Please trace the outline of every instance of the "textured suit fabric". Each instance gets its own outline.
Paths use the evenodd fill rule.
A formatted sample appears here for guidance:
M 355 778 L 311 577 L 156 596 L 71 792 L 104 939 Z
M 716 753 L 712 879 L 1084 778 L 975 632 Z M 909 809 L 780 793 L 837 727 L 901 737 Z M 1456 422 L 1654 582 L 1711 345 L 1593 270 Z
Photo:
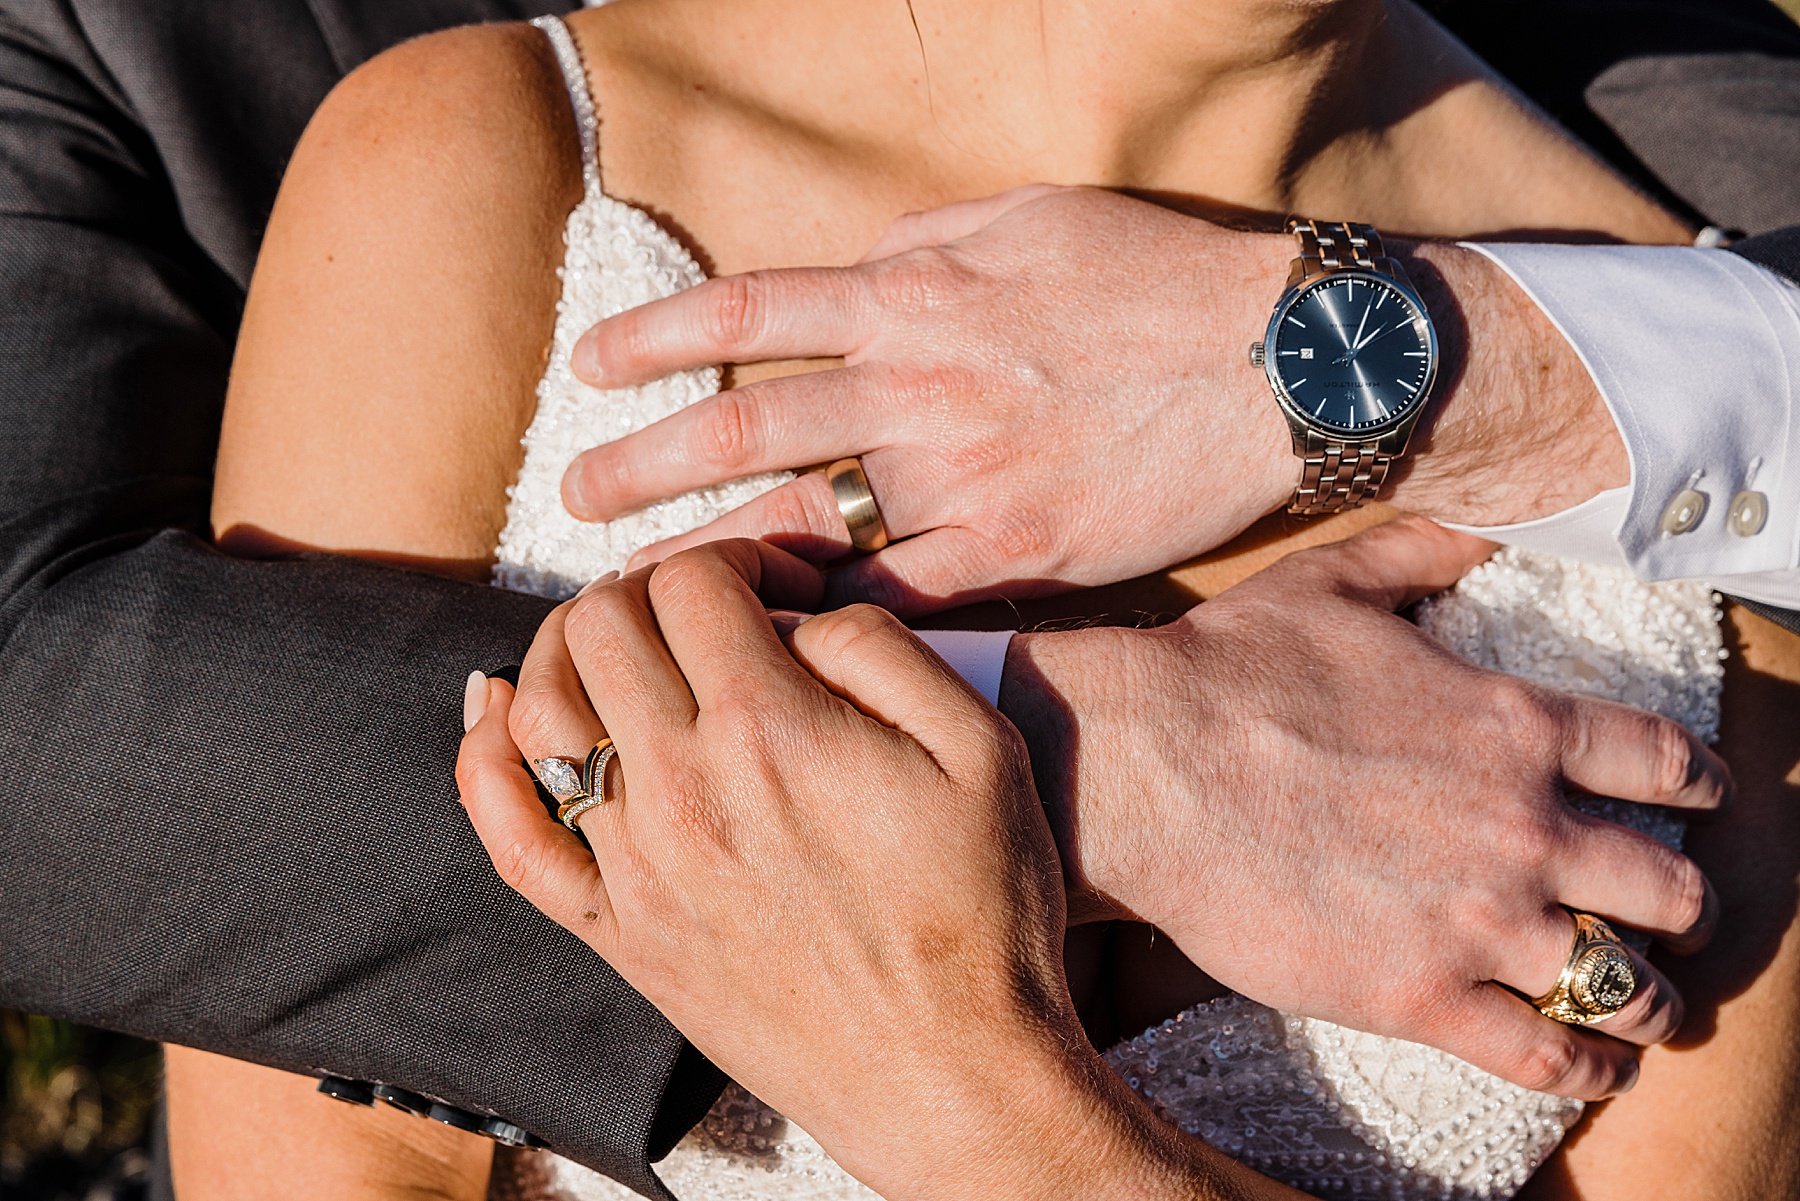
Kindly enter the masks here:
M 552 5 L 521 0 L 411 0 L 383 4 L 84 0 L 0 5 L 0 766 L 0 1003 L 275 1065 L 396 1083 L 464 1107 L 497 1113 L 642 1191 L 656 1189 L 648 1164 L 706 1110 L 721 1081 L 664 1020 L 579 942 L 532 910 L 497 879 L 457 803 L 451 774 L 465 672 L 517 662 L 549 605 L 541 600 L 338 559 L 236 562 L 205 546 L 210 477 L 229 355 L 257 243 L 286 158 L 313 108 L 343 72 L 392 42 L 439 25 L 535 15 Z
M 202 543 L 225 373 L 254 253 L 285 161 L 308 115 L 339 75 L 394 41 L 446 24 L 536 15 L 556 0 L 0 0 L 0 770 L 0 1003 L 290 1067 L 392 1082 L 516 1120 L 577 1158 L 651 1192 L 650 1162 L 710 1104 L 719 1079 L 616 975 L 499 885 L 455 805 L 449 771 L 463 670 L 516 662 L 546 606 L 540 601 L 339 559 L 247 564 L 216 555 Z M 1595 75 L 1585 61 L 1525 83 L 1581 106 Z M 1793 176 L 1774 153 L 1731 167 L 1762 171 L 1765 192 L 1791 196 Z M 1545 3 L 1540 32 L 1609 5 Z M 1643 170 L 1673 178 L 1703 177 L 1672 161 Z M 1695 0 L 1684 19 L 1712 21 L 1715 6 Z M 1692 120 L 1729 123 L 1741 113 L 1704 111 Z

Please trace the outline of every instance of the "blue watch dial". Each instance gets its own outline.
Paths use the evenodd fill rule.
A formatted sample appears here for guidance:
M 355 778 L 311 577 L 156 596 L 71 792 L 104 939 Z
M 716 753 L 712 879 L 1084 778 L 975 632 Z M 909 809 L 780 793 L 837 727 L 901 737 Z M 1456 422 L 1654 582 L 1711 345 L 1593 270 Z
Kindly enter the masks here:
M 1399 288 L 1375 276 L 1347 274 L 1310 284 L 1280 316 L 1266 352 L 1271 370 L 1292 407 L 1306 420 L 1336 433 L 1369 433 L 1398 423 L 1415 412 L 1425 399 L 1434 369 L 1435 346 L 1426 316 L 1416 302 Z

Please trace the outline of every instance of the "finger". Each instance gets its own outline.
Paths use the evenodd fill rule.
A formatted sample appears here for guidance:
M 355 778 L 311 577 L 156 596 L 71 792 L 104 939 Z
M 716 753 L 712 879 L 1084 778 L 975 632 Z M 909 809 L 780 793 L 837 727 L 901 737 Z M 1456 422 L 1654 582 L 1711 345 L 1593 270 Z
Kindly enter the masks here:
M 1626 951 L 1632 960 L 1637 979 L 1637 987 L 1631 999 L 1619 1012 L 1591 1024 L 1588 1029 L 1641 1046 L 1657 1045 L 1668 1041 L 1677 1033 L 1685 1019 L 1685 1004 L 1679 991 L 1667 977 L 1638 952 L 1628 947 Z
M 569 651 L 565 633 L 565 621 L 573 602 L 555 608 L 538 630 L 520 668 L 516 695 L 510 707 L 509 729 L 512 738 L 529 763 L 548 756 L 564 756 L 579 761 L 606 732 L 593 708 Z
M 1724 761 L 1679 723 L 1649 712 L 1618 703 L 1586 697 L 1568 697 L 1562 715 L 1566 734 L 1560 764 L 1565 780 L 1574 787 L 1599 796 L 1688 809 L 1715 810 L 1728 801 L 1734 789 L 1731 773 Z
M 605 320 L 586 332 L 574 347 L 571 364 L 576 376 L 595 386 L 613 388 L 642 383 L 681 370 L 718 364 L 846 356 L 860 350 L 875 332 L 869 278 L 857 268 L 789 268 L 720 277 Z
M 783 553 L 756 541 L 730 540 L 683 552 L 658 565 L 651 576 L 650 595 L 659 627 L 702 712 L 750 700 L 784 709 L 803 703 L 802 693 L 816 692 L 816 686 L 783 645 L 757 592 L 767 563 Z
M 1494 975 L 1495 980 L 1518 990 L 1527 997 L 1542 997 L 1556 987 L 1574 945 L 1575 925 L 1567 910 L 1559 907 L 1522 927 L 1516 938 L 1509 939 Z M 1672 1036 L 1683 1018 L 1682 998 L 1675 986 L 1636 951 L 1621 946 L 1634 962 L 1637 985 L 1625 1008 L 1606 1021 L 1604 1033 L 1639 1044 L 1661 1042 Z
M 507 729 L 514 691 L 503 681 L 489 680 L 487 709 L 462 740 L 455 772 L 463 805 L 500 878 L 548 917 L 586 940 L 605 956 L 616 943 L 616 924 L 602 876 L 593 854 L 579 840 L 546 813 Z
M 647 547 L 631 557 L 633 567 L 659 562 L 681 551 L 722 539 L 743 538 L 765 541 L 812 563 L 830 562 L 849 554 L 854 548 L 832 487 L 823 472 L 809 472 L 764 494 L 698 529 Z M 929 520 L 927 510 L 899 484 L 898 474 L 890 469 L 892 452 L 874 452 L 861 460 L 890 539 L 904 538 L 925 528 Z
M 1571 811 L 1569 817 L 1575 831 L 1558 863 L 1554 865 L 1550 882 L 1560 903 L 1654 935 L 1682 954 L 1703 948 L 1716 930 L 1720 908 L 1716 892 L 1696 862 L 1645 834 L 1613 822 Z
M 694 699 L 658 628 L 648 594 L 650 572 L 645 569 L 585 592 L 570 604 L 565 621 L 565 637 L 584 692 L 608 735 L 614 739 L 622 768 L 628 770 L 649 762 L 659 745 L 673 741 L 692 725 L 697 711 Z
M 1638 1067 L 1635 1048 L 1621 1040 L 1556 1022 L 1537 1012 L 1529 1003 L 1496 984 L 1484 984 L 1468 990 L 1431 1022 L 1425 1033 L 1426 1040 L 1473 1065 L 1529 1089 L 1593 1101 L 1627 1091 L 1636 1082 Z
M 1332 590 L 1374 606 L 1396 610 L 1457 583 L 1468 571 L 1491 556 L 1495 545 L 1445 528 L 1423 518 L 1408 515 L 1369 530 L 1338 543 L 1302 551 L 1283 561 L 1294 569 L 1319 572 Z
M 1506 956 L 1494 978 L 1529 997 L 1542 997 L 1556 987 L 1574 944 L 1574 924 L 1567 911 L 1560 908 L 1544 913 L 1542 920 L 1531 923 L 1508 948 Z M 1684 1004 L 1678 989 L 1641 955 L 1628 946 L 1621 947 L 1633 962 L 1637 984 L 1630 1001 L 1618 1013 L 1587 1028 L 1640 1045 L 1658 1044 L 1673 1036 L 1684 1018 Z
M 992 728 L 998 714 L 959 674 L 889 612 L 869 605 L 859 605 L 816 616 L 800 625 L 788 639 L 794 657 L 819 681 L 874 719 L 908 734 L 943 765 L 968 746 L 969 730 Z
M 944 526 L 890 545 L 874 555 L 850 560 L 832 570 L 826 580 L 825 607 L 833 608 L 856 603 L 870 603 L 899 614 L 913 616 L 1000 597 L 1020 599 L 1064 589 L 1067 583 L 1051 580 L 994 581 L 991 574 L 998 557 L 985 537 L 966 527 Z
M 894 220 L 861 261 L 870 262 L 927 246 L 940 245 L 972 235 L 1015 208 L 1058 192 L 1070 190 L 1056 185 L 1034 184 L 1017 187 L 989 197 L 955 203 L 927 211 L 908 213 Z
M 764 472 L 794 470 L 870 451 L 889 435 L 883 416 L 896 410 L 872 390 L 876 374 L 863 367 L 793 375 L 722 392 L 616 441 L 584 452 L 571 463 L 562 480 L 563 501 L 572 515 L 587 521 L 606 520 L 659 499 Z

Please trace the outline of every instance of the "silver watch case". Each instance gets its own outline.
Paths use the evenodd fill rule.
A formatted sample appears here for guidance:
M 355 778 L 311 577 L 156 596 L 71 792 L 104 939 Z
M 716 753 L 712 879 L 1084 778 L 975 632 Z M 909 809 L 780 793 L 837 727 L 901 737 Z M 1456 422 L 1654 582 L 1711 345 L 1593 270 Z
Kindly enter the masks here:
M 1293 260 L 1286 288 L 1275 305 L 1261 341 L 1252 346 L 1252 361 L 1263 369 L 1278 406 L 1290 426 L 1296 455 L 1304 455 L 1322 444 L 1351 447 L 1375 446 L 1379 454 L 1398 456 L 1404 453 L 1413 431 L 1432 398 L 1439 365 L 1439 341 L 1431 313 L 1397 262 L 1383 257 L 1380 271 L 1359 267 L 1307 273 L 1305 259 Z M 1274 344 L 1281 323 L 1299 300 L 1318 285 L 1348 277 L 1369 279 L 1397 289 L 1422 315 L 1428 357 L 1426 377 L 1421 389 L 1419 402 L 1389 423 L 1350 434 L 1319 423 L 1296 404 L 1280 380 L 1273 356 L 1264 351 Z

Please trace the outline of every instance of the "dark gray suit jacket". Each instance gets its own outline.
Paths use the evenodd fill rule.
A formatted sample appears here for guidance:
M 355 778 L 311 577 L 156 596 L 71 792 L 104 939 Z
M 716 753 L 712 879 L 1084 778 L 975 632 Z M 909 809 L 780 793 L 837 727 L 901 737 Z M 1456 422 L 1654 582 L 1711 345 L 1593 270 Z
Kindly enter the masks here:
M 517 663 L 549 604 L 532 598 L 339 559 L 237 562 L 206 546 L 208 496 L 226 372 L 254 257 L 286 159 L 313 109 L 342 74 L 392 43 L 438 27 L 568 8 L 557 0 L 42 0 L 0 3 L 0 780 L 0 1003 L 289 1068 L 395 1083 L 464 1108 L 495 1113 L 642 1191 L 655 1188 L 649 1164 L 706 1110 L 722 1081 L 662 1017 L 587 949 L 500 884 L 459 808 L 451 775 L 464 674 Z
M 342 73 L 395 41 L 441 26 L 568 7 L 557 0 L 0 0 L 0 780 L 0 1003 L 296 1069 L 399 1084 L 467 1109 L 504 1115 L 575 1157 L 647 1192 L 657 1189 L 649 1165 L 711 1102 L 720 1080 L 665 1021 L 584 948 L 501 886 L 456 805 L 451 774 L 462 674 L 516 662 L 548 605 L 535 599 L 334 558 L 244 563 L 215 554 L 203 541 L 224 378 L 257 244 L 285 161 L 309 113 Z M 1689 139 L 1668 162 L 1614 131 L 1615 150 L 1714 220 L 1753 227 L 1800 223 L 1794 126 L 1775 120 L 1800 94 L 1794 31 L 1754 2 L 1692 0 L 1659 42 L 1622 61 L 1659 66 L 1660 91 L 1600 129 L 1627 131 L 1631 113 L 1678 108 L 1698 127 L 1752 132 L 1764 148 L 1740 162 L 1728 138 Z M 1584 11 L 1599 15 L 1578 44 L 1645 26 L 1607 18 L 1615 3 L 1500 6 L 1524 29 L 1568 31 Z M 1709 29 L 1755 62 L 1766 90 L 1721 89 L 1717 64 L 1681 57 Z M 1576 105 L 1606 73 L 1577 55 L 1528 85 Z M 1481 29 L 1488 3 L 1439 6 L 1504 65 L 1506 39 Z M 1800 279 L 1800 237 L 1766 243 L 1764 258 Z M 1682 182 L 1748 173 L 1761 185 L 1682 192 Z

